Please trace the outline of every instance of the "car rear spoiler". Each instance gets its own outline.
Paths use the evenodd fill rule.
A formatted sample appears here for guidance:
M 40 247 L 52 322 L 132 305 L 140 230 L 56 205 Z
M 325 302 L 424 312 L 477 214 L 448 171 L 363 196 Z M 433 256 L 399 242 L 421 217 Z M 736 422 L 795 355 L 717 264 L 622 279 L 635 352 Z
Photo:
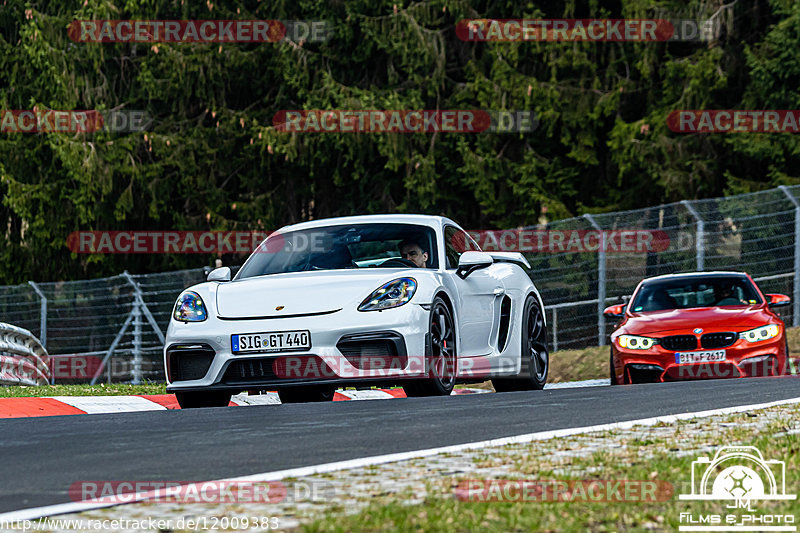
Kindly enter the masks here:
M 492 257 L 495 262 L 501 262 L 514 263 L 529 270 L 532 268 L 529 263 L 522 253 L 518 252 L 486 252 Z

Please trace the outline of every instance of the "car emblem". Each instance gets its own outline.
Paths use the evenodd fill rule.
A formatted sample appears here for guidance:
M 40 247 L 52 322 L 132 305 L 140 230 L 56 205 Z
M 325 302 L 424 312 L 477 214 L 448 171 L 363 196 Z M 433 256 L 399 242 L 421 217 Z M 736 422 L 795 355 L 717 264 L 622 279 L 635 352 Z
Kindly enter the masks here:
M 692 331 L 696 334 L 702 334 L 704 330 L 701 328 L 696 328 Z
M 278 306 L 275 309 L 276 311 L 280 311 L 284 309 L 284 306 Z

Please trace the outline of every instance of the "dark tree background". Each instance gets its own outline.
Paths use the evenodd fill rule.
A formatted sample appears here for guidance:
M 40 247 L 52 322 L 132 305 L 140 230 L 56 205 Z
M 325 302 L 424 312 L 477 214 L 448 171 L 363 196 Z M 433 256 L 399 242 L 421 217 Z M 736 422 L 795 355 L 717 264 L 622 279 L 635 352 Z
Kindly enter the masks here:
M 37 1 L 5 0 L 0 8 L 0 109 L 146 109 L 155 119 L 148 132 L 76 134 L 0 134 L 0 213 L 5 227 L 0 255 L 0 283 L 93 277 L 122 271 L 145 272 L 197 266 L 213 261 L 211 257 L 184 255 L 73 255 L 66 246 L 68 233 L 78 230 L 268 230 L 306 219 L 350 214 L 412 212 L 448 215 L 470 228 L 512 227 L 535 224 L 545 208 L 550 219 L 751 191 L 800 182 L 800 137 L 789 134 L 678 135 L 667 130 L 666 117 L 672 109 L 800 109 L 800 2 L 793 0 L 704 1 L 586 0 L 520 2 L 513 0 L 458 1 L 298 0 L 250 1 L 137 0 Z M 717 41 L 687 43 L 472 43 L 458 40 L 453 25 L 463 18 L 706 18 L 717 15 L 725 29 Z M 535 111 L 541 123 L 535 132 L 511 134 L 285 134 L 272 128 L 272 118 L 278 110 L 301 109 L 479 109 Z M 310 19 L 331 21 L 333 34 L 326 43 L 208 44 L 79 44 L 68 39 L 67 26 L 75 19 Z

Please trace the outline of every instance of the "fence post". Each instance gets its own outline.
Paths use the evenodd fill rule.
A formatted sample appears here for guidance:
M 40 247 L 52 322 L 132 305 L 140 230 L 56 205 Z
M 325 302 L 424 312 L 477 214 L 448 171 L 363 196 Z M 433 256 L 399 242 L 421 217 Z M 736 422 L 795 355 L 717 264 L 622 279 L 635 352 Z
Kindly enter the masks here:
M 40 299 L 40 332 L 39 339 L 42 347 L 46 349 L 47 345 L 47 299 L 36 283 L 32 281 L 28 281 L 29 284 L 38 296 Z M 51 370 L 50 380 L 50 384 L 54 384 L 54 378 L 55 372 Z
M 606 297 L 606 258 L 607 236 L 591 214 L 584 214 L 584 216 L 594 228 L 600 232 L 600 246 L 598 250 L 598 301 L 597 306 L 598 334 L 598 345 L 603 347 L 606 343 L 605 334 L 606 326 L 603 311 L 605 307 Z
M 787 187 L 782 185 L 778 187 L 789 199 L 795 207 L 794 251 L 793 301 L 793 317 L 792 322 L 794 327 L 800 325 L 800 203 L 795 196 L 790 193 Z
M 35 282 L 29 280 L 29 284 L 38 296 L 40 299 L 40 334 L 39 339 L 42 345 L 42 347 L 46 349 L 47 313 L 47 299 L 46 297 Z
M 141 348 L 142 344 L 142 309 L 143 301 L 140 288 L 127 271 L 124 271 L 123 275 L 134 288 L 134 299 L 132 312 L 133 320 L 133 362 L 132 379 L 131 383 L 136 385 L 142 383 L 142 352 Z
M 686 200 L 682 200 L 680 203 L 685 206 L 691 215 L 695 218 L 697 227 L 696 236 L 696 264 L 697 271 L 704 271 L 704 254 L 705 250 L 704 227 L 704 221 L 691 203 Z
M 558 324 L 557 307 L 552 307 L 552 313 L 553 319 L 552 317 L 553 337 L 553 352 L 558 351 Z

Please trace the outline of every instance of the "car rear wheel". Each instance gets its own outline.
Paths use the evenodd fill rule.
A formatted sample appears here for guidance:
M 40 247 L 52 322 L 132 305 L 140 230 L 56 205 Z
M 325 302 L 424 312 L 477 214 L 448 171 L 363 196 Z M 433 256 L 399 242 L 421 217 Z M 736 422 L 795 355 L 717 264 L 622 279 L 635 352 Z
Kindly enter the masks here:
M 194 391 L 190 392 L 176 392 L 175 395 L 179 405 L 182 409 L 211 407 L 227 407 L 231 399 L 231 393 L 216 391 Z
M 502 392 L 526 390 L 541 390 L 545 385 L 549 368 L 549 354 L 547 346 L 547 333 L 544 321 L 544 317 L 534 297 L 530 294 L 525 302 L 523 310 L 522 333 L 522 359 L 520 377 L 509 379 L 499 378 L 491 380 L 496 392 Z
M 318 402 L 325 402 L 333 400 L 335 392 L 335 387 L 331 386 L 304 386 L 277 391 L 282 404 L 295 403 Z
M 457 369 L 457 356 L 454 323 L 451 312 L 441 297 L 436 297 L 432 304 L 429 325 L 429 349 L 426 349 L 425 363 L 428 370 L 429 379 L 418 380 L 402 385 L 407 397 L 432 396 L 439 396 L 450 395 L 455 384 Z

